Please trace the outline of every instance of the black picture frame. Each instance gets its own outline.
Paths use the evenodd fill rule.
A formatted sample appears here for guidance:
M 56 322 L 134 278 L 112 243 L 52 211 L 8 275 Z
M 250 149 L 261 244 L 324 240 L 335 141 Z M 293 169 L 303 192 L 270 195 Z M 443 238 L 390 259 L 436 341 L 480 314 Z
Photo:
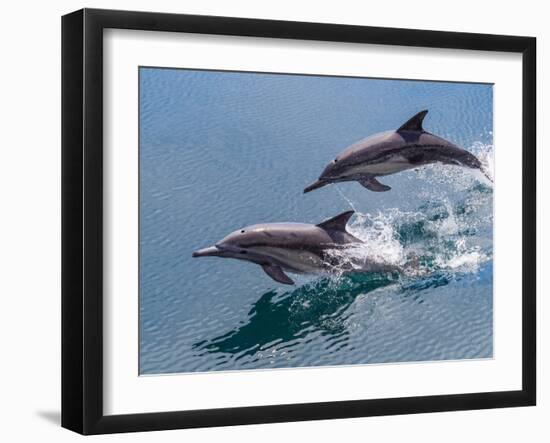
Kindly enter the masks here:
M 536 38 L 524 37 L 311 23 L 157 13 L 83 9 L 64 16 L 62 20 L 62 426 L 82 434 L 93 434 L 324 419 L 493 408 L 536 405 L 536 85 Z M 103 267 L 103 110 L 103 30 L 109 28 L 325 41 L 522 53 L 523 75 L 522 122 L 523 194 L 522 338 L 522 390 L 513 391 L 330 402 L 118 415 L 103 415 L 103 301 L 102 297 Z

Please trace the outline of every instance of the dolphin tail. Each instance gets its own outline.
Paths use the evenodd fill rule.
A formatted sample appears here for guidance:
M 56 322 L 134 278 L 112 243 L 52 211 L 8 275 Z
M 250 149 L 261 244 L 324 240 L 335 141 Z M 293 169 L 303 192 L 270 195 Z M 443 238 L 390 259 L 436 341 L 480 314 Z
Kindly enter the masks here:
M 489 173 L 489 172 L 485 167 L 481 166 L 480 169 L 481 173 L 485 176 L 484 177 L 488 179 L 491 183 L 492 184 L 494 183 L 494 179 L 493 178 Z
M 397 266 L 397 272 L 398 272 L 407 276 L 420 276 L 426 274 L 427 271 L 421 260 L 421 257 L 414 252 L 410 252 L 406 257 L 404 262 Z
M 478 157 L 468 151 L 464 150 L 463 149 L 464 155 L 461 159 L 457 164 L 474 170 L 478 170 L 481 174 L 477 178 L 482 182 L 486 180 L 492 185 L 494 182 L 493 178 L 486 166 Z
M 412 270 L 413 271 L 417 272 L 420 270 L 421 266 L 420 260 L 419 256 L 415 253 L 413 252 L 407 256 L 407 260 L 404 265 L 404 269 Z
M 483 183 L 491 187 L 493 186 L 494 182 L 494 180 L 492 176 L 488 170 L 486 169 L 484 165 L 480 163 L 478 167 L 472 167 L 472 171 L 476 179 L 482 183 Z

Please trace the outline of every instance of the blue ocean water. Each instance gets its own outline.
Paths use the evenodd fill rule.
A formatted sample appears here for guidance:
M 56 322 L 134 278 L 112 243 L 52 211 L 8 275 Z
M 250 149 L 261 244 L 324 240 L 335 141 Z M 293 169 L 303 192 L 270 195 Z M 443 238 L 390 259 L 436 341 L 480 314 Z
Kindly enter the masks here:
M 493 352 L 492 233 L 493 221 L 493 188 L 460 167 L 430 166 L 382 178 L 393 190 L 375 194 L 354 183 L 331 185 L 304 196 L 302 189 L 316 178 L 329 160 L 349 144 L 373 133 L 396 128 L 421 109 L 429 109 L 424 128 L 476 154 L 492 171 L 492 85 L 476 84 L 223 72 L 151 68 L 140 68 L 140 374 L 151 374 L 227 370 L 490 358 Z M 211 245 L 235 229 L 256 223 L 286 221 L 316 223 L 351 208 L 357 210 L 348 229 L 365 241 L 365 254 L 399 264 L 411 256 L 417 257 L 418 268 L 398 275 L 368 274 L 336 277 L 291 275 L 297 283 L 293 288 L 273 282 L 257 265 L 231 259 L 190 257 L 194 250 Z

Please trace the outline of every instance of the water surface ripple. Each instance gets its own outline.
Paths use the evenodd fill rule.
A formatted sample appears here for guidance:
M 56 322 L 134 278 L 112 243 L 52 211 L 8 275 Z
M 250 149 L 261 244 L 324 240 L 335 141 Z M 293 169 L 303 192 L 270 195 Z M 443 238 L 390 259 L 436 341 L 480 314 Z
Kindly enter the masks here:
M 442 136 L 477 154 L 492 171 L 492 89 L 490 85 L 212 72 L 185 70 L 140 68 L 140 373 L 147 374 L 374 363 L 490 358 L 493 352 L 492 231 L 493 227 L 492 188 L 461 168 L 432 166 L 383 178 L 394 189 L 385 193 L 371 193 L 354 182 L 330 186 L 303 196 L 302 188 L 318 176 L 324 165 L 347 145 L 372 133 L 395 128 L 421 109 L 430 109 L 425 121 L 426 130 Z M 284 221 L 315 223 L 351 208 L 357 211 L 348 229 L 366 242 L 357 253 L 397 263 L 404 271 L 391 274 L 361 274 L 329 276 L 297 276 L 295 287 L 281 286 L 267 277 L 257 265 L 215 258 L 191 259 L 191 251 L 212 244 L 235 229 L 254 223 Z

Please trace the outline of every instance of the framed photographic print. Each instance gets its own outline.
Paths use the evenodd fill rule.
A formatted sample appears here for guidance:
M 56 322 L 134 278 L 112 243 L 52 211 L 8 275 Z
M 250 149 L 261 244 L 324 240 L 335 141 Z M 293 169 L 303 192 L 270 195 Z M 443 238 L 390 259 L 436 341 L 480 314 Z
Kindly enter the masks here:
M 250 19 L 84 9 L 64 16 L 62 23 L 62 241 L 62 426 L 84 434 L 92 434 L 535 405 L 536 394 L 535 317 L 536 218 L 535 213 L 535 38 Z

